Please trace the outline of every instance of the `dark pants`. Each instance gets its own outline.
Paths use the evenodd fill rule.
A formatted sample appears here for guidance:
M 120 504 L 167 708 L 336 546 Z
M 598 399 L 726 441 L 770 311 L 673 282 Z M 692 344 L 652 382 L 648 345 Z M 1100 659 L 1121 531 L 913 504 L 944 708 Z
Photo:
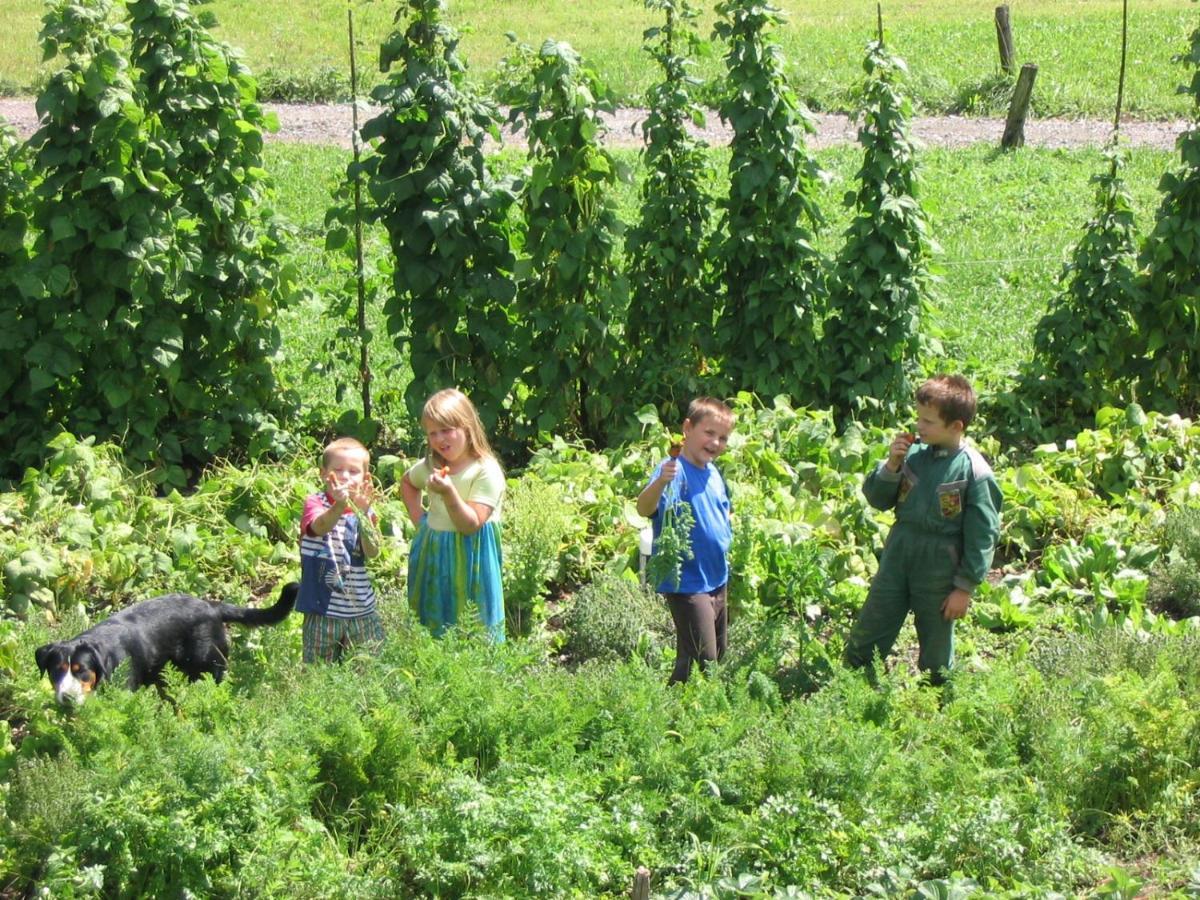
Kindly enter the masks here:
M 727 628 L 726 585 L 712 592 L 693 594 L 669 593 L 665 595 L 676 628 L 676 658 L 668 684 L 687 682 L 694 660 L 703 672 L 708 662 L 721 659 L 727 648 Z
M 877 573 L 871 584 L 867 598 L 847 639 L 844 657 L 850 667 L 868 667 L 877 658 L 887 658 L 908 613 L 913 612 L 919 645 L 918 667 L 936 683 L 942 682 L 954 663 L 954 622 L 945 620 L 940 607 L 954 587 L 953 579 L 959 556 L 955 541 L 947 537 L 930 535 L 912 527 L 894 526 L 885 546 Z

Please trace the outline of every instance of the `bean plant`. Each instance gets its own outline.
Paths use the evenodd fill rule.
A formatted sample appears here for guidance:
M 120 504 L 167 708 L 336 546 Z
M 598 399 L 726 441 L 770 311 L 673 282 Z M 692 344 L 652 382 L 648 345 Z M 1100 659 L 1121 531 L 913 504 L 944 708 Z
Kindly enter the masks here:
M 521 282 L 516 309 L 524 338 L 518 358 L 525 365 L 522 404 L 524 432 L 546 436 L 567 431 L 598 439 L 607 433 L 610 417 L 621 400 L 612 387 L 618 364 L 615 331 L 624 316 L 627 302 L 627 284 L 614 259 L 623 232 L 612 191 L 628 174 L 602 142 L 604 127 L 600 113 L 613 110 L 613 96 L 572 47 L 560 41 L 546 40 L 538 52 L 519 44 L 506 62 L 502 98 L 510 107 L 509 121 L 521 127 L 528 140 L 528 164 L 520 199 L 525 228 L 525 256 L 519 274 Z
M 474 93 L 465 83 L 466 68 L 457 52 L 458 35 L 443 22 L 445 0 L 407 0 L 398 17 L 407 16 L 406 27 L 391 34 L 381 48 L 380 67 L 390 73 L 386 82 L 372 90 L 372 98 L 384 111 L 363 125 L 362 134 L 375 151 L 361 162 L 376 217 L 387 229 L 393 257 L 393 294 L 385 303 L 389 334 L 411 363 L 414 376 L 405 393 L 409 409 L 416 416 L 429 392 L 456 385 L 473 397 L 490 430 L 494 426 L 524 361 L 510 324 L 515 289 L 509 210 L 515 200 L 511 185 L 491 175 L 484 154 L 485 141 L 498 138 L 498 114 L 493 104 Z M 345 228 L 331 232 L 330 246 L 344 244 L 350 234 Z M 348 176 L 352 182 L 361 168 L 352 164 Z
M 707 186 L 710 176 L 707 146 L 689 134 L 687 123 L 703 124 L 705 114 L 692 95 L 701 82 L 689 73 L 693 56 L 703 48 L 692 21 L 699 15 L 687 0 L 645 0 L 647 8 L 665 13 L 665 24 L 644 31 L 645 50 L 661 69 L 664 78 L 647 92 L 648 115 L 642 127 L 645 144 L 641 155 L 647 173 L 640 192 L 641 202 L 638 220 L 627 234 L 626 248 L 631 300 L 626 325 L 626 339 L 636 363 L 629 392 L 637 403 L 654 402 L 662 415 L 674 416 L 690 396 L 702 391 L 705 355 L 714 319 L 714 306 L 703 249 L 708 239 L 713 201 Z
M 824 221 L 815 197 L 821 172 L 805 145 L 805 135 L 816 130 L 810 114 L 787 80 L 782 54 L 769 35 L 784 22 L 779 8 L 762 0 L 722 0 L 717 6 L 716 35 L 728 43 L 726 96 L 719 113 L 732 129 L 728 198 L 723 202 L 720 232 L 710 250 L 725 295 L 716 331 L 716 347 L 724 358 L 723 378 L 732 390 L 749 389 L 767 397 L 784 391 L 804 403 L 812 398 L 818 362 L 814 326 L 823 304 L 822 263 L 812 239 Z
M 121 439 L 130 458 L 155 468 L 158 481 L 181 486 L 202 462 L 249 442 L 270 411 L 284 408 L 268 362 L 279 346 L 273 312 L 287 297 L 291 277 L 280 263 L 281 232 L 262 205 L 269 195 L 260 153 L 264 115 L 254 102 L 255 83 L 228 48 L 212 40 L 182 0 L 136 0 L 119 12 L 109 0 L 55 0 L 43 20 L 42 41 L 46 57 L 64 59 L 38 99 L 42 125 L 28 142 L 38 177 L 31 209 L 32 259 L 16 291 L 5 294 L 5 320 L 21 349 L 21 369 L 6 392 L 0 433 L 16 448 L 5 465 L 22 466 L 42 457 L 47 439 L 60 430 Z
M 1141 325 L 1133 355 L 1134 369 L 1142 385 L 1142 399 L 1161 398 L 1160 407 L 1176 406 L 1189 414 L 1200 410 L 1200 254 L 1200 242 L 1195 223 L 1200 217 L 1200 27 L 1192 32 L 1189 49 L 1176 59 L 1192 70 L 1190 82 L 1178 91 L 1191 95 L 1193 102 L 1192 126 L 1179 137 L 1180 167 L 1163 175 L 1159 185 L 1162 197 L 1153 228 L 1141 248 L 1138 261 L 1142 274 L 1140 283 L 1143 293 L 1134 317 Z M 1148 358 L 1144 364 L 1136 360 L 1141 354 Z
M 1033 355 L 1021 370 L 1014 393 L 1023 414 L 1019 427 L 1049 440 L 1070 436 L 1093 421 L 1097 410 L 1129 399 L 1128 377 L 1122 378 L 1130 336 L 1137 332 L 1133 314 L 1135 291 L 1135 226 L 1132 201 L 1120 173 L 1127 156 L 1115 147 L 1109 152 L 1109 167 L 1091 179 L 1096 186 L 1096 212 L 1074 248 L 1060 278 L 1060 289 L 1035 329 Z
M 927 308 L 932 279 L 929 270 L 929 256 L 937 248 L 930 237 L 928 221 L 918 199 L 917 156 L 908 128 L 912 107 L 900 88 L 907 69 L 903 60 L 888 51 L 881 40 L 869 43 L 863 65 L 867 76 L 858 138 L 864 149 L 863 162 L 857 174 L 857 189 L 846 194 L 845 201 L 854 214 L 836 259 L 829 292 L 829 316 L 824 325 L 822 375 L 827 391 L 827 399 L 842 426 L 848 419 L 866 416 L 890 422 L 908 411 L 912 394 L 912 376 L 919 366 L 921 321 Z

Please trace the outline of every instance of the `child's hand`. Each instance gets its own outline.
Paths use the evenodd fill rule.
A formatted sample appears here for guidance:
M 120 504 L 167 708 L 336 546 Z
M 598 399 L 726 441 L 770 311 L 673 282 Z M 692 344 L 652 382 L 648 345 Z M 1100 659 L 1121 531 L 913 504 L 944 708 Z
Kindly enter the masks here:
M 445 495 L 454 490 L 449 471 L 447 467 L 433 470 L 430 475 L 427 484 L 427 488 L 431 491 L 441 495 Z
M 895 472 L 899 471 L 910 448 L 916 440 L 916 436 L 911 432 L 898 432 L 890 446 L 888 458 L 885 464 L 889 471 Z
M 344 506 L 348 505 L 350 497 L 350 491 L 349 486 L 345 484 L 335 475 L 331 475 L 327 481 L 327 493 L 334 502 L 335 505 L 340 505 Z
M 967 591 L 956 588 L 947 596 L 940 608 L 945 621 L 952 621 L 965 617 L 971 602 L 971 596 Z
M 677 476 L 679 465 L 675 458 L 670 458 L 663 466 L 657 479 L 658 483 L 665 485 L 671 483 Z
M 351 487 L 349 491 L 349 498 L 359 512 L 364 512 L 370 509 L 374 500 L 374 486 L 368 482 L 364 482 Z

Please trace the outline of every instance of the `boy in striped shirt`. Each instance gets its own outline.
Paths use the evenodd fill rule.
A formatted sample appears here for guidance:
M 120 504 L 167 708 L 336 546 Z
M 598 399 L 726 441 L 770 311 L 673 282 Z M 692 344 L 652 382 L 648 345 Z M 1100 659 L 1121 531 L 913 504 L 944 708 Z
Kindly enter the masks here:
M 303 662 L 310 663 L 318 661 L 337 662 L 352 647 L 361 643 L 375 649 L 385 639 L 365 561 L 377 556 L 380 550 L 374 538 L 376 517 L 371 508 L 372 491 L 369 452 L 358 440 L 341 437 L 324 448 L 320 477 L 326 488 L 306 498 L 301 521 L 301 585 L 295 609 L 303 614 Z

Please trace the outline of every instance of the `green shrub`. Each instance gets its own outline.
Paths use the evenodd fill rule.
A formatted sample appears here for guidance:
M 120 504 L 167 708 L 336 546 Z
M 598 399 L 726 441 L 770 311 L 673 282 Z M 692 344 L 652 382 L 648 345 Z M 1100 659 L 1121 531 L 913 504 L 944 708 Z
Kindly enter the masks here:
M 573 512 L 567 507 L 559 486 L 544 482 L 531 475 L 510 482 L 505 502 L 503 526 L 503 581 L 506 626 L 511 635 L 527 635 L 545 620 L 545 599 L 550 583 L 560 576 L 560 550 L 572 527 Z
M 1164 552 L 1152 570 L 1147 598 L 1153 608 L 1178 618 L 1183 618 L 1200 615 L 1200 507 L 1185 507 L 1168 512 L 1166 528 Z
M 601 659 L 630 659 L 638 652 L 647 658 L 667 641 L 671 631 L 670 617 L 663 602 L 648 589 L 628 578 L 604 573 L 576 593 L 562 620 L 566 636 L 564 649 L 574 660 Z

